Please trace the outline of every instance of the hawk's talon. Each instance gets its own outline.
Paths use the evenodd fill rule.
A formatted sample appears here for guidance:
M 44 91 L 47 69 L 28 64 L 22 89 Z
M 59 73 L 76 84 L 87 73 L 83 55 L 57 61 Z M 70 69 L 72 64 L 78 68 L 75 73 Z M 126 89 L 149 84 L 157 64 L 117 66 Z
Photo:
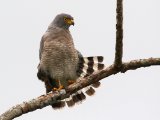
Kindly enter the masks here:
M 57 88 L 54 88 L 51 90 L 56 91 L 57 91 Z
M 63 89 L 65 87 L 61 85 L 60 84 L 59 88 L 54 88 L 51 90 L 55 91 L 59 91 Z

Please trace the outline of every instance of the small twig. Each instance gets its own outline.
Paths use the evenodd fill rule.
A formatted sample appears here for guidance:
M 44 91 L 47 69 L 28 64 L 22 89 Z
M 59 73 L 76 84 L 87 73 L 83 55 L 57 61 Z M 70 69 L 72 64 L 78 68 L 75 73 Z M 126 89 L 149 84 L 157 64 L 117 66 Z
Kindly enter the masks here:
M 117 21 L 116 28 L 116 40 L 115 55 L 115 62 L 114 60 L 115 67 L 120 68 L 122 64 L 123 49 L 123 0 L 117 0 L 117 7 L 116 11 L 117 15 L 116 17 Z
M 100 71 L 97 72 L 86 78 L 84 78 L 81 80 L 69 86 L 66 90 L 68 92 L 64 93 L 50 93 L 46 95 L 43 95 L 35 99 L 30 100 L 30 101 L 19 104 L 13 107 L 4 113 L 0 116 L 0 120 L 10 120 L 22 115 L 23 114 L 33 111 L 37 109 L 40 109 L 47 106 L 52 104 L 56 102 L 61 99 L 61 100 L 66 98 L 71 94 L 93 83 L 99 81 L 104 78 L 105 78 L 114 74 L 116 74 L 119 72 L 125 72 L 129 70 L 134 70 L 138 68 L 144 67 L 148 67 L 152 65 L 160 65 L 160 58 L 148 58 L 150 59 L 145 59 L 133 60 L 129 62 L 122 63 L 122 67 L 123 66 L 121 69 L 117 69 L 113 66 L 115 65 L 111 65 L 104 70 Z
M 160 58 L 152 58 L 152 57 L 148 59 L 131 60 L 132 61 L 128 62 L 123 63 L 121 71 L 122 72 L 124 73 L 125 72 L 128 70 L 134 70 L 141 67 L 147 67 L 155 65 L 159 65 L 160 63 Z

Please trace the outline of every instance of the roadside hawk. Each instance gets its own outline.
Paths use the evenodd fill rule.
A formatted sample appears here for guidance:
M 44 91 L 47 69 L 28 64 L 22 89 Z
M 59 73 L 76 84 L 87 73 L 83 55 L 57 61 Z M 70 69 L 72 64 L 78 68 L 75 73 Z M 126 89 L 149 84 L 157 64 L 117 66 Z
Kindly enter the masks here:
M 45 33 L 42 37 L 40 44 L 39 55 L 40 62 L 38 66 L 38 71 L 37 75 L 39 79 L 45 83 L 46 90 L 46 94 L 47 93 L 51 91 L 59 91 L 62 89 L 64 89 L 71 84 L 75 82 L 76 82 L 79 77 L 86 77 L 93 73 L 94 71 L 98 70 L 102 70 L 104 67 L 103 61 L 103 57 L 101 56 L 87 57 L 83 57 L 79 51 L 75 49 L 75 48 L 72 37 L 70 33 L 69 28 L 71 25 L 74 25 L 74 20 L 72 16 L 67 14 L 61 13 L 63 14 L 58 14 L 50 25 Z M 65 102 L 70 107 L 83 100 L 87 97 L 85 95 L 82 91 L 78 91 L 78 92 L 72 95 L 64 101 L 63 100 L 56 103 L 52 104 L 52 107 L 55 109 L 61 108 L 65 106 Z M 90 86 L 89 86 L 84 90 L 87 90 L 84 92 L 90 96 L 94 94 L 95 90 Z M 98 82 L 91 85 L 96 88 L 100 86 L 100 82 Z

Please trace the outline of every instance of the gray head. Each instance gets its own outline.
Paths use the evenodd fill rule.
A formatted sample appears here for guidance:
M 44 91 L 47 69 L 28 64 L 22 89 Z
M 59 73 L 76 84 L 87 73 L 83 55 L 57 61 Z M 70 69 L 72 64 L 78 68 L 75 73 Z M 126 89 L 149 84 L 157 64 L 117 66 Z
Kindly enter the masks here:
M 68 14 L 62 13 L 63 14 L 58 14 L 53 21 L 52 24 L 53 25 L 57 27 L 63 28 L 66 29 L 70 29 L 68 28 L 72 25 L 74 25 L 74 21 L 72 16 Z

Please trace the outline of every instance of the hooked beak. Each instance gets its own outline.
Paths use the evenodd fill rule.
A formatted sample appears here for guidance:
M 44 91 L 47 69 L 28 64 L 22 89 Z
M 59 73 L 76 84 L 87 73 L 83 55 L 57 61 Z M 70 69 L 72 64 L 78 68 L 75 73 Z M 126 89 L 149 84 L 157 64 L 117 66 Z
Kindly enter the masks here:
M 70 25 L 73 25 L 74 27 L 74 20 L 72 19 L 70 19 L 66 22 Z
M 74 20 L 72 18 L 71 23 L 71 25 L 75 26 L 74 25 Z

